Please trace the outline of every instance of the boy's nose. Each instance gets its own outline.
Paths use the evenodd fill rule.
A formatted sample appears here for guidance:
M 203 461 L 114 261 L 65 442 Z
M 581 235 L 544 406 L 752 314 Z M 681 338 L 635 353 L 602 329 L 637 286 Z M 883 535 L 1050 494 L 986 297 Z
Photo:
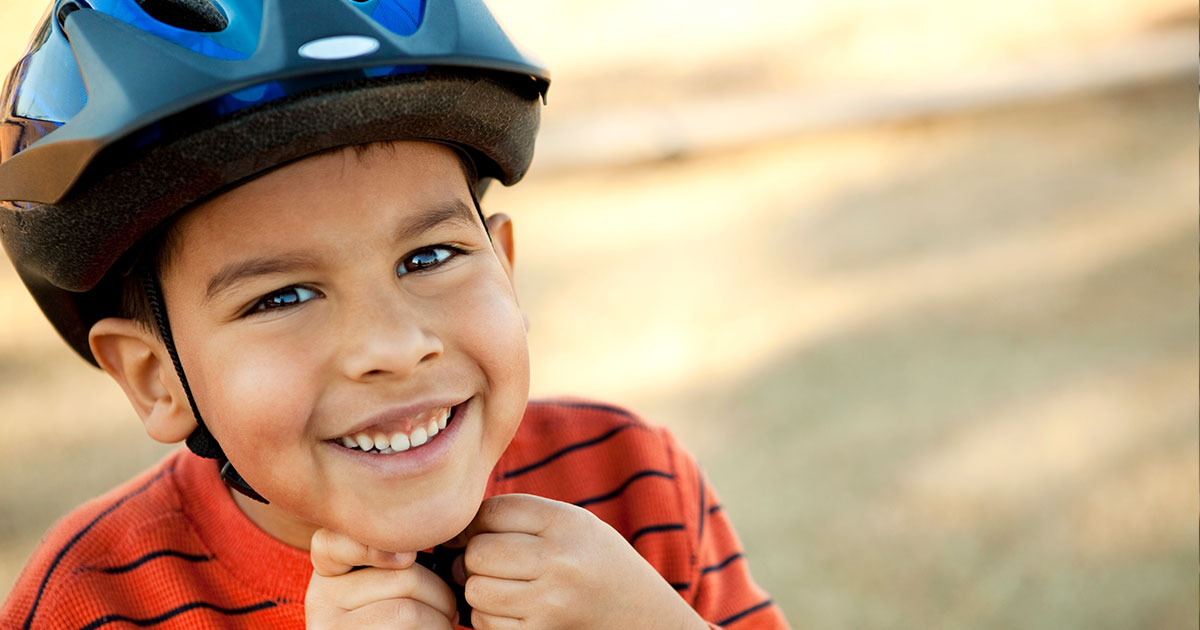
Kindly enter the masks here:
M 401 378 L 409 376 L 421 365 L 441 355 L 443 351 L 442 340 L 414 313 L 395 304 L 378 304 L 372 307 L 357 309 L 342 325 L 342 368 L 347 377 L 356 380 L 368 380 L 378 378 Z

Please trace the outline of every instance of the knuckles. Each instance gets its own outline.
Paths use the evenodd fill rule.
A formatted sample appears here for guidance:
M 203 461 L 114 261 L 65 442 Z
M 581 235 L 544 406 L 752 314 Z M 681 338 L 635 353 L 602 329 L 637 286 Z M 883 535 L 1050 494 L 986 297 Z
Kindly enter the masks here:
M 475 523 L 483 525 L 486 529 L 488 525 L 502 521 L 506 513 L 513 511 L 527 509 L 523 500 L 523 495 L 510 495 L 492 496 L 484 500 L 477 511 L 475 519 Z
M 333 534 L 327 530 L 323 529 L 318 529 L 313 535 L 310 541 L 310 555 L 315 565 L 319 558 L 328 558 L 331 547 L 331 538 Z
M 420 623 L 427 620 L 423 614 L 422 605 L 413 599 L 390 599 L 381 606 L 381 616 L 394 622 L 394 628 L 418 628 Z
M 590 511 L 574 505 L 526 495 L 502 495 L 486 500 L 481 506 L 476 520 L 484 526 L 511 520 L 514 512 L 527 511 L 536 516 L 523 522 L 540 522 L 537 544 L 507 542 L 502 534 L 475 534 L 467 540 L 463 561 L 468 573 L 464 596 L 474 609 L 472 623 L 480 630 L 509 630 L 513 628 L 532 630 L 579 627 L 587 624 L 589 620 L 577 618 L 582 612 L 596 607 L 594 596 L 612 586 L 611 578 L 628 557 L 637 555 L 621 534 Z M 515 591 L 498 578 L 481 575 L 480 568 L 505 566 L 518 553 L 525 554 L 525 561 L 533 560 L 537 567 L 535 579 L 523 581 L 523 588 Z M 521 619 L 505 616 L 504 611 L 530 610 L 529 618 Z
M 472 538 L 468 543 L 463 554 L 463 561 L 465 569 L 469 572 L 478 572 L 479 567 L 483 566 L 492 551 L 483 538 Z

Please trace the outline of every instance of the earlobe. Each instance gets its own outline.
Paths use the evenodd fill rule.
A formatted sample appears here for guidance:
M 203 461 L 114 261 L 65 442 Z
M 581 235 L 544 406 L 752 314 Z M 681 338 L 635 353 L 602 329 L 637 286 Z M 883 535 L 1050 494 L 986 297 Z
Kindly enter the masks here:
M 89 332 L 89 345 L 98 363 L 121 387 L 145 426 L 147 433 L 155 440 L 166 443 L 178 442 L 186 438 L 196 426 L 189 404 L 165 348 L 155 335 L 132 320 L 120 318 L 107 318 L 96 323 Z

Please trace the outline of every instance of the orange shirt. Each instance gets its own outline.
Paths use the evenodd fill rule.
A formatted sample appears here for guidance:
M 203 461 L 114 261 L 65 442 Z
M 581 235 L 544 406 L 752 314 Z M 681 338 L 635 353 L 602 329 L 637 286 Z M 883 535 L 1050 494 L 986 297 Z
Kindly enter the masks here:
M 128 628 L 149 626 L 169 630 L 204 628 L 303 628 L 303 600 L 312 569 L 308 553 L 279 542 L 252 524 L 239 510 L 218 475 L 216 463 L 180 449 L 133 480 L 72 512 L 47 532 L 0 611 L 0 628 L 7 630 Z M 787 628 L 781 612 L 752 580 L 733 528 L 695 462 L 664 429 L 651 426 L 623 409 L 585 401 L 561 400 L 530 403 L 517 434 L 494 470 L 487 496 L 517 492 L 534 494 L 584 507 L 614 527 L 711 625 L 741 630 Z

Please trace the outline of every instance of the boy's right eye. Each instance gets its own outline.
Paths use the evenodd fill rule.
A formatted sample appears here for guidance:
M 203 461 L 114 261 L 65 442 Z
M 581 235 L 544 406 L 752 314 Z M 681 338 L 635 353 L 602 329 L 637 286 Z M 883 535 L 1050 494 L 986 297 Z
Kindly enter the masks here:
M 300 286 L 289 286 L 266 295 L 256 302 L 247 313 L 249 315 L 265 311 L 290 307 L 321 296 L 318 292 L 312 289 Z

